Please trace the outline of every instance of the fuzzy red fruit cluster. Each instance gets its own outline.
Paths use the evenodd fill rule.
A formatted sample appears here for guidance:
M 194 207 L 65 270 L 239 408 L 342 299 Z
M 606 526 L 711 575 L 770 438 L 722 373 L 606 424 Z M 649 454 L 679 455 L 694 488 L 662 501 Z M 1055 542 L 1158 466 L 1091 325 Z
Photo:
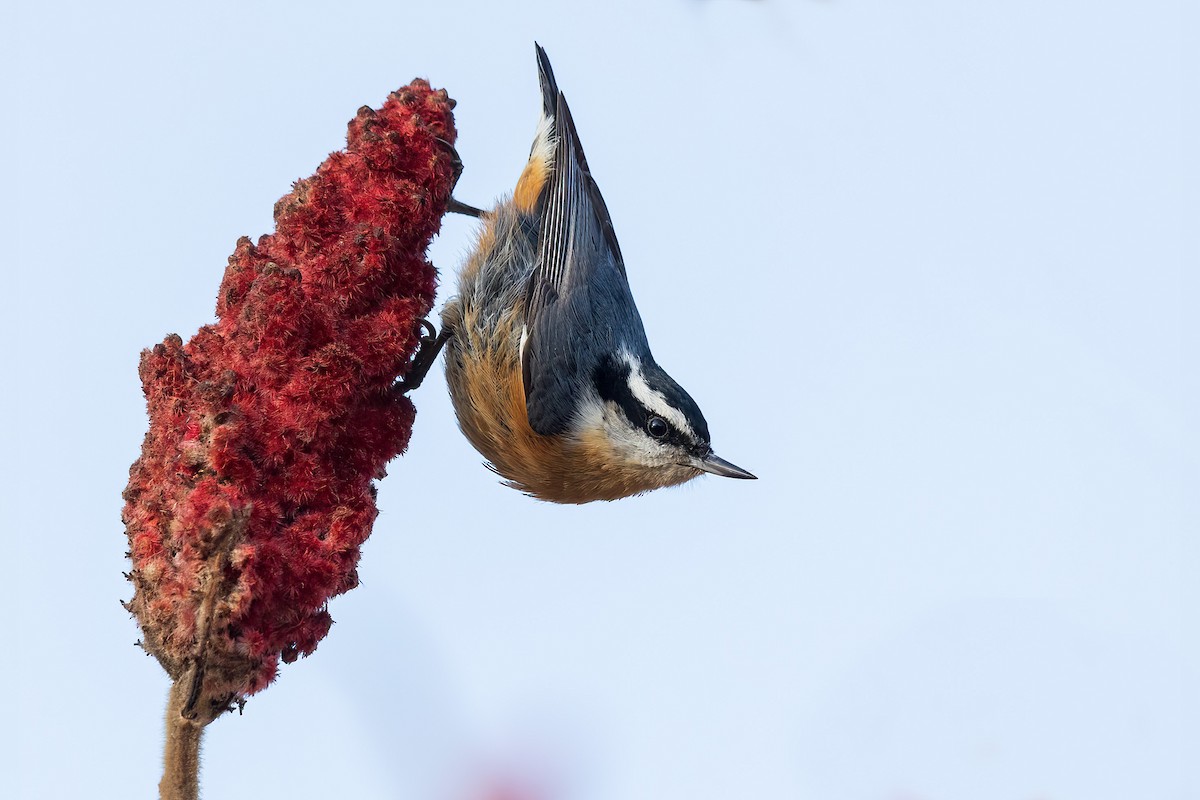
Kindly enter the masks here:
M 123 498 L 135 594 L 127 606 L 142 626 L 143 645 L 176 681 L 189 672 L 205 702 L 223 707 L 270 684 L 279 664 L 312 652 L 331 626 L 327 600 L 357 585 L 356 564 L 377 513 L 373 482 L 408 444 L 415 408 L 393 388 L 418 344 L 419 322 L 432 308 L 436 275 L 425 254 L 448 203 L 455 176 L 453 100 L 420 79 L 390 96 L 379 111 L 363 107 L 349 125 L 347 148 L 330 155 L 312 177 L 300 181 L 275 206 L 276 233 L 238 243 L 220 284 L 216 323 L 204 327 L 186 344 L 175 334 L 141 355 L 140 369 L 151 424 Z

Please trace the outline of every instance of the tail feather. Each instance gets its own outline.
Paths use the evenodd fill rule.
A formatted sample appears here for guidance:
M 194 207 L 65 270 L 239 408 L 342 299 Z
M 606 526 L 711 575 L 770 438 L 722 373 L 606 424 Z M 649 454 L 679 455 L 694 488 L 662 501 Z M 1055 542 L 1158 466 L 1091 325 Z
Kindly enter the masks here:
M 544 49 L 535 42 L 540 84 L 543 98 L 543 110 L 531 148 L 529 159 L 515 187 L 513 197 L 516 207 L 524 213 L 533 214 L 549 180 L 552 169 L 555 150 L 554 130 L 558 99 L 560 95 L 549 59 Z
M 543 113 L 527 164 L 514 193 L 514 201 L 520 211 L 542 215 L 543 250 L 551 241 L 565 247 L 568 230 L 599 230 L 618 269 L 624 274 L 624 263 L 606 204 L 592 176 L 565 96 L 559 89 L 548 57 L 544 49 L 535 42 L 543 104 Z M 542 252 L 542 258 L 547 259 L 550 285 L 563 279 L 558 271 L 566 268 L 565 253 Z
M 545 117 L 552 119 L 555 115 L 559 91 L 549 59 L 545 51 L 539 44 L 535 42 L 535 47 L 538 64 L 540 85 L 543 98 L 543 113 Z

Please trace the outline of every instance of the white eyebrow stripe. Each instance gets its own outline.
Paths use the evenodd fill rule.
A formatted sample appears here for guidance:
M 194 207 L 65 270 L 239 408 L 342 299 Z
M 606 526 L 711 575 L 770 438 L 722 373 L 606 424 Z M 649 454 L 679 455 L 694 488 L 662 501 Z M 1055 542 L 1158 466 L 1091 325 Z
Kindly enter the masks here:
M 649 387 L 641 371 L 640 362 L 627 352 L 623 352 L 622 356 L 631 369 L 628 379 L 628 385 L 633 396 L 648 409 L 669 422 L 676 428 L 694 440 L 698 438 L 687 419 L 683 413 L 669 404 L 662 393 Z

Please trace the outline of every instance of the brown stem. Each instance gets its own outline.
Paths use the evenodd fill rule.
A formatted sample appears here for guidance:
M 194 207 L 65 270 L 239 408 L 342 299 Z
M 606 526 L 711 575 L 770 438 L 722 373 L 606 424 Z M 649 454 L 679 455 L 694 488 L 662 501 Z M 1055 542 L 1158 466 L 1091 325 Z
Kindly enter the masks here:
M 205 671 L 215 610 L 222 591 L 221 579 L 233 544 L 244 530 L 246 514 L 234 516 L 215 545 L 213 554 L 207 559 L 200 580 L 201 600 L 197 615 L 196 648 L 189 665 L 172 685 L 167 703 L 163 777 L 159 785 L 160 800 L 199 800 L 198 774 L 200 745 L 204 727 L 228 707 L 228 703 L 214 703 L 212 697 L 204 695 Z
M 160 800 L 198 800 L 199 794 L 198 774 L 200 745 L 203 730 L 210 718 L 202 715 L 195 719 L 184 715 L 193 689 L 194 680 L 190 670 L 172 685 L 168 699 L 166 715 L 166 734 L 163 776 L 159 785 Z

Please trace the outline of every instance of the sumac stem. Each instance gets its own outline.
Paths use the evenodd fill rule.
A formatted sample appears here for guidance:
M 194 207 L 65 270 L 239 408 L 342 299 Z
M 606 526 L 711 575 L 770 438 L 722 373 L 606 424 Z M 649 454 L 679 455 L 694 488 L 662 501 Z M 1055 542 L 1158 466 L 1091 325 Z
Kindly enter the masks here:
M 192 688 L 190 676 L 186 675 L 173 683 L 168 698 L 165 725 L 164 771 L 159 786 L 160 800 L 198 800 L 199 756 L 203 729 L 212 718 L 203 715 L 191 720 L 184 713 Z

